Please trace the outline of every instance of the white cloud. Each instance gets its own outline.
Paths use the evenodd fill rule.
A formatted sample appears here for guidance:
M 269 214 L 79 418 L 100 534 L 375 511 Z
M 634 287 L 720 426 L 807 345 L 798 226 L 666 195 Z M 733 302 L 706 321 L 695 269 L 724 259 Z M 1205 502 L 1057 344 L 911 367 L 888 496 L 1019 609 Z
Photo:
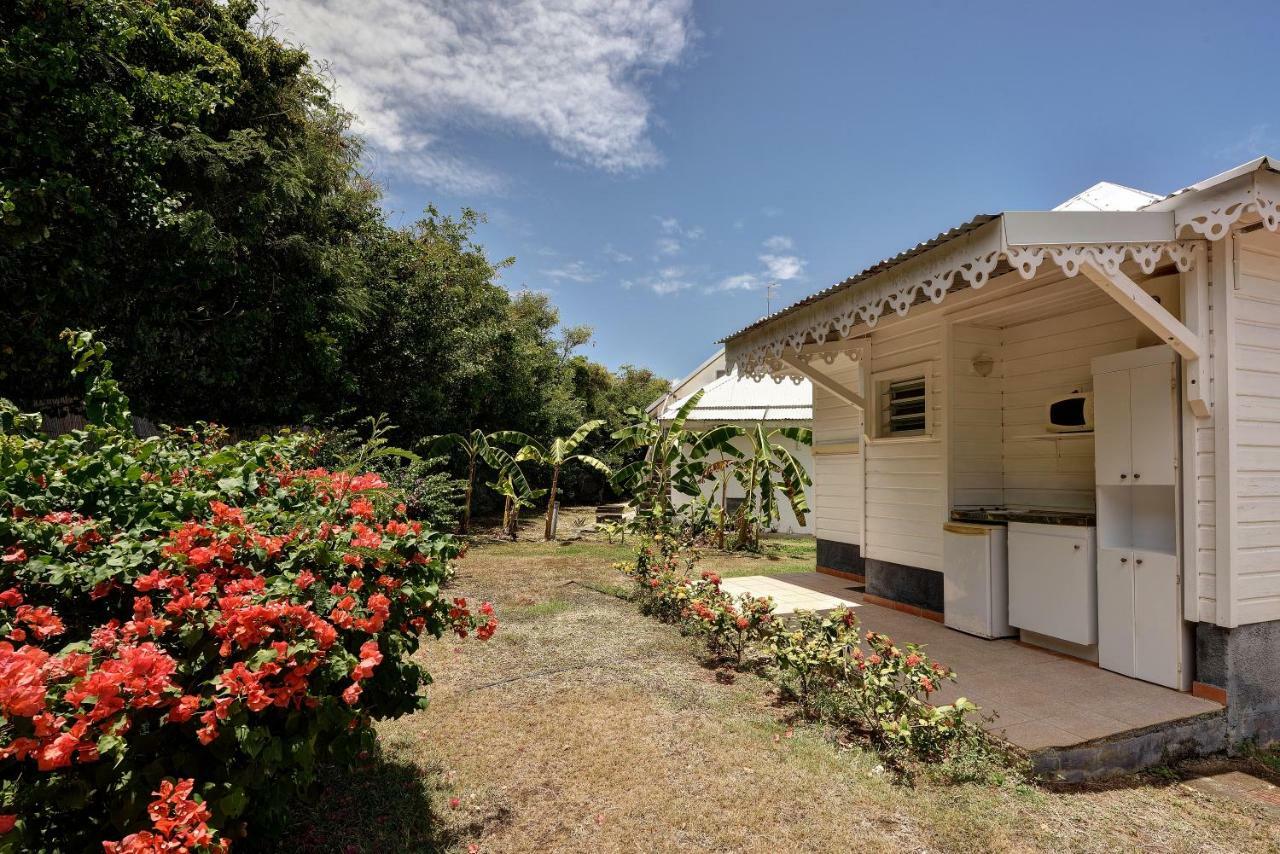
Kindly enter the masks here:
M 598 278 L 598 274 L 579 261 L 573 261 L 556 268 L 542 270 L 543 274 L 558 281 L 565 280 L 581 283 L 588 283 L 594 281 Z
M 612 244 L 607 244 L 602 251 L 607 258 L 615 263 L 628 263 L 634 260 L 632 256 L 615 248 Z
M 662 269 L 653 274 L 636 279 L 624 281 L 622 287 L 629 289 L 636 287 L 644 287 L 649 289 L 660 296 L 670 295 L 690 288 L 694 285 L 687 270 L 681 267 L 671 266 Z
M 805 261 L 794 255 L 761 254 L 758 259 L 765 265 L 769 277 L 776 280 L 785 281 L 797 278 L 803 275 Z
M 794 248 L 794 241 L 789 237 L 781 235 L 774 235 L 763 241 L 763 248 L 772 251 L 761 254 L 758 258 L 764 269 L 757 273 L 742 273 L 725 277 L 706 289 L 706 293 L 730 291 L 749 291 L 763 289 L 767 284 L 787 281 L 803 277 L 806 260 L 792 254 L 782 255 L 777 253 Z
M 336 78 L 338 100 L 359 116 L 358 131 L 367 138 L 378 160 L 393 170 L 461 192 L 496 192 L 503 181 L 493 171 L 450 152 L 445 132 L 461 128 L 481 128 L 543 139 L 561 157 L 609 172 L 627 172 L 653 166 L 662 160 L 649 135 L 654 123 L 646 79 L 681 62 L 693 40 L 692 0 L 647 0 L 641 4 L 596 0 L 372 0 L 276 0 L 266 12 L 279 20 L 281 35 L 304 45 L 317 60 L 328 61 Z
M 674 255 L 680 252 L 682 245 L 678 240 L 668 237 L 662 237 L 657 240 L 655 245 L 659 254 L 664 255 Z
M 745 273 L 724 277 L 712 287 L 708 288 L 708 292 L 724 291 L 751 290 L 759 289 L 762 284 L 757 274 Z

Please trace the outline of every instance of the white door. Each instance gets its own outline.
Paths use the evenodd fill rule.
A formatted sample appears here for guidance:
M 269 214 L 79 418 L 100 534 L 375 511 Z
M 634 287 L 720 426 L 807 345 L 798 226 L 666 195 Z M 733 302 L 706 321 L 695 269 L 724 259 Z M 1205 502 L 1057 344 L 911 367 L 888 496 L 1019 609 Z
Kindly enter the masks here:
M 1130 483 L 1132 451 L 1132 426 L 1130 395 L 1130 371 L 1112 371 L 1096 374 L 1094 380 L 1095 439 L 1095 459 L 1096 483 L 1103 485 L 1118 485 Z
M 1129 676 L 1135 676 L 1135 610 L 1134 563 L 1133 553 L 1127 550 L 1099 548 L 1097 568 L 1098 602 L 1098 666 Z
M 1137 485 L 1174 485 L 1175 431 L 1170 428 L 1173 416 L 1172 368 L 1167 364 L 1157 364 L 1130 370 L 1131 402 L 1132 458 L 1130 480 Z
M 1133 572 L 1134 586 L 1134 649 L 1135 675 L 1141 679 L 1175 688 L 1180 688 L 1178 665 L 1182 641 L 1177 578 L 1177 558 L 1168 553 L 1135 551 Z

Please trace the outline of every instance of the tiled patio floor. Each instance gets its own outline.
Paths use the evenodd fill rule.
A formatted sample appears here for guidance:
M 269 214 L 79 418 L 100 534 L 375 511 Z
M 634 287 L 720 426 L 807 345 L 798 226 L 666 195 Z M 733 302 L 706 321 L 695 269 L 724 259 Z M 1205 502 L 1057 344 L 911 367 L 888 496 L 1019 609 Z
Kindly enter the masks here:
M 950 629 L 938 623 L 864 602 L 852 582 L 815 572 L 771 577 L 762 575 L 724 580 L 725 590 L 773 596 L 781 614 L 800 609 L 821 610 L 854 604 L 864 629 L 887 633 L 900 644 L 911 642 L 926 646 L 929 656 L 955 669 L 959 678 L 933 697 L 943 704 L 963 695 L 986 711 L 999 715 L 988 728 L 1024 750 L 1067 746 L 1218 710 L 1222 707 L 1208 700 L 1116 674 L 1086 663 L 1020 644 L 1014 640 L 986 640 Z

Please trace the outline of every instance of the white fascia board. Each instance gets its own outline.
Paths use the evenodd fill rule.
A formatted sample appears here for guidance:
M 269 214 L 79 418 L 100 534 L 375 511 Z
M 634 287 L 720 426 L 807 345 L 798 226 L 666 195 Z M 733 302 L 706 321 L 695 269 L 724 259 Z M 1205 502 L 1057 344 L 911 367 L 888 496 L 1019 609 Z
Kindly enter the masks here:
M 1049 211 L 1045 212 L 1005 212 L 1002 216 L 1003 238 L 1006 246 L 1036 246 L 1115 243 L 1161 243 L 1175 240 L 1175 224 L 1172 212 Z

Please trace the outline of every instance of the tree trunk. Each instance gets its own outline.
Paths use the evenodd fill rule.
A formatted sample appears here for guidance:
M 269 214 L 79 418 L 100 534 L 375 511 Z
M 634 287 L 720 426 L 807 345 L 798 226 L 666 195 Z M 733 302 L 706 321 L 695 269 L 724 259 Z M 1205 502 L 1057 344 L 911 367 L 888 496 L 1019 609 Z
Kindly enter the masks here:
M 544 539 L 549 542 L 553 537 L 552 528 L 552 524 L 555 507 L 558 484 L 559 466 L 553 466 L 553 471 L 547 508 L 544 533 Z
M 721 488 L 720 509 L 717 546 L 721 551 L 725 549 L 726 516 L 727 510 L 727 489 L 728 473 L 726 468 L 722 473 L 721 478 Z
M 463 515 L 462 521 L 460 529 L 460 533 L 466 535 L 469 531 L 473 490 L 476 468 L 475 455 L 473 452 L 469 459 L 468 479 L 465 493 Z

